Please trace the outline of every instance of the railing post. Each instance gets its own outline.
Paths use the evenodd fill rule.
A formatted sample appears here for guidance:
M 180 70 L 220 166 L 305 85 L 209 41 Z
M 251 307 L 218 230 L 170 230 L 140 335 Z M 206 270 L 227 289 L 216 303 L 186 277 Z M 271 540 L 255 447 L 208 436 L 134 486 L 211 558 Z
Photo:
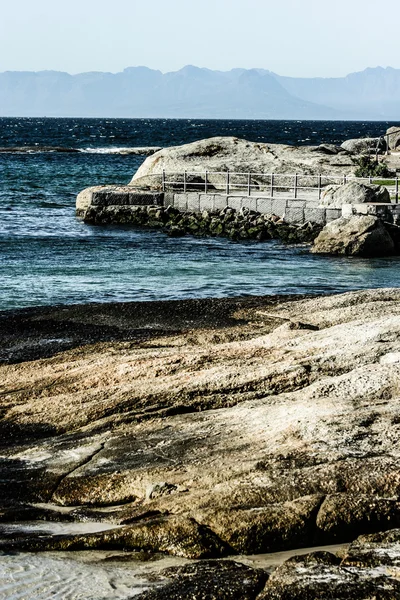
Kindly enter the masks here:
M 251 196 L 251 174 L 249 171 L 248 176 L 248 196 Z
M 318 176 L 318 200 L 322 199 L 321 198 L 322 186 L 322 177 L 320 173 Z
M 369 176 L 369 184 L 372 184 L 372 178 L 373 177 Z
M 298 198 L 297 197 L 297 193 L 298 179 L 298 174 L 296 173 L 294 177 L 294 199 Z
M 165 171 L 163 168 L 162 173 L 162 191 L 165 192 Z
M 399 199 L 399 179 L 400 178 L 396 177 L 395 194 L 395 200 L 396 204 L 398 203 Z
M 345 173 L 344 178 L 344 184 L 348 183 L 347 182 L 347 176 Z
M 230 173 L 228 169 L 227 173 L 226 182 L 226 194 L 229 195 L 230 191 Z
M 274 173 L 272 173 L 271 176 L 271 190 L 270 197 L 273 198 L 274 192 Z
M 208 190 L 208 182 L 207 180 L 208 172 L 206 169 L 205 174 L 205 194 L 207 194 Z
M 184 174 L 183 189 L 184 193 L 186 193 L 187 187 L 187 173 L 185 169 Z

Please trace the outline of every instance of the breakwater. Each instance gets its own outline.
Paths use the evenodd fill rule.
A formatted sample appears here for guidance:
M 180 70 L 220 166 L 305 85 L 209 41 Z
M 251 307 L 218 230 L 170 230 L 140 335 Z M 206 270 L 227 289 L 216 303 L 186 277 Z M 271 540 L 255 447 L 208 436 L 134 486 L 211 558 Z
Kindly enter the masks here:
M 140 194 L 125 188 L 115 190 L 85 191 L 86 195 L 78 200 L 77 213 L 86 223 L 98 225 L 117 224 L 164 229 L 170 237 L 179 237 L 189 234 L 197 236 L 222 236 L 234 240 L 254 240 L 263 241 L 271 239 L 279 239 L 288 243 L 311 243 L 321 230 L 326 221 L 326 209 L 315 209 L 318 218 L 314 220 L 305 220 L 306 209 L 302 206 L 291 210 L 294 218 L 289 222 L 285 217 L 286 201 L 276 200 L 276 213 L 272 209 L 262 212 L 251 207 L 257 208 L 257 199 L 253 198 L 228 197 L 193 193 L 181 194 L 146 193 Z M 331 210 L 335 215 L 341 211 Z
M 132 186 L 99 186 L 85 189 L 78 196 L 76 206 L 76 215 L 86 223 L 96 225 L 107 225 L 114 224 L 161 229 L 172 237 L 180 237 L 188 234 L 198 236 L 223 236 L 235 241 L 242 240 L 261 240 L 278 239 L 287 243 L 311 243 L 326 224 L 343 216 L 354 214 L 367 214 L 377 216 L 385 221 L 398 223 L 400 216 L 400 205 L 383 203 L 343 204 L 341 208 L 322 207 L 315 200 L 280 198 L 255 197 L 219 194 L 215 193 L 142 191 Z

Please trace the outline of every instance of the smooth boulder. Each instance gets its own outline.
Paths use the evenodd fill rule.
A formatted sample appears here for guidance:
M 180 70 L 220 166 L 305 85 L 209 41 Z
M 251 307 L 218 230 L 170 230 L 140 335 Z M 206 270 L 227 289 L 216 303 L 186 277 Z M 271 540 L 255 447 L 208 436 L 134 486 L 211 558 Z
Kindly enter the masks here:
M 399 149 L 400 145 L 400 126 L 393 126 L 395 127 L 390 127 L 386 132 L 386 136 L 389 136 L 389 149 L 395 151 Z
M 316 254 L 328 254 L 367 257 L 378 257 L 390 255 L 394 253 L 395 247 L 393 240 L 384 226 L 381 220 L 373 216 L 365 215 L 356 215 L 349 217 L 343 217 L 327 224 L 315 240 L 314 245 L 311 251 Z
M 389 191 L 385 187 L 377 185 L 368 185 L 360 183 L 356 181 L 350 181 L 347 183 L 339 186 L 331 185 L 326 188 L 322 194 L 320 204 L 332 208 L 341 208 L 343 204 L 383 203 L 391 203 Z
M 344 152 L 328 155 L 325 148 L 313 146 L 295 146 L 261 143 L 227 136 L 199 140 L 188 144 L 166 148 L 147 158 L 135 174 L 129 185 L 148 187 L 161 183 L 161 175 L 164 169 L 170 182 L 170 175 L 175 175 L 174 181 L 178 180 L 176 176 L 187 171 L 187 182 L 195 185 L 196 191 L 200 190 L 206 170 L 208 173 L 207 183 L 218 187 L 226 181 L 225 172 L 240 173 L 254 173 L 252 183 L 262 186 L 265 182 L 260 174 L 282 173 L 289 174 L 301 173 L 313 175 L 327 172 L 340 175 L 353 173 L 355 166 L 351 158 Z M 245 191 L 248 178 L 244 175 L 231 180 L 232 185 L 240 184 Z
M 386 151 L 386 144 L 383 138 L 375 137 L 377 138 L 359 138 L 346 140 L 341 144 L 341 148 L 353 154 L 368 154 L 371 152 L 382 151 Z

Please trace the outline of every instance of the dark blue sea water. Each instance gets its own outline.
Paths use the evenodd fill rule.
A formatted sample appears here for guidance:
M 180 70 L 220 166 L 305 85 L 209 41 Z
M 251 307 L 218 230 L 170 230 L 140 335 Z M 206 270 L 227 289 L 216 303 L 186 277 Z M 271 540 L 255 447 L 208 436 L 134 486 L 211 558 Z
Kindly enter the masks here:
M 340 143 L 347 138 L 381 135 L 391 123 L 367 122 L 223 121 L 124 119 L 19 119 L 3 118 L 0 124 L 0 310 L 28 306 L 97 301 L 121 301 L 258 294 L 339 292 L 357 288 L 400 286 L 399 259 L 371 260 L 320 257 L 311 255 L 303 247 L 288 247 L 276 242 L 257 243 L 233 242 L 224 239 L 168 238 L 162 232 L 114 227 L 92 227 L 77 221 L 74 214 L 76 194 L 85 187 L 105 183 L 127 183 L 145 157 L 119 155 L 120 148 L 143 146 L 170 146 L 216 135 L 233 135 L 251 140 L 295 144 Z M 79 150 L 79 152 L 51 152 L 43 148 L 47 146 Z M 5 151 L 14 147 L 29 147 L 29 151 Z

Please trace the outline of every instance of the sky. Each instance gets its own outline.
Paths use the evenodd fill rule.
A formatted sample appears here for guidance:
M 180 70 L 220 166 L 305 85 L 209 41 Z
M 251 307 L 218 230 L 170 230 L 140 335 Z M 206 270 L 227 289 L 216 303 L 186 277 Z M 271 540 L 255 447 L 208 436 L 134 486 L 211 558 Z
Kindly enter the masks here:
M 125 67 L 142 65 L 165 72 L 177 70 L 188 64 L 220 70 L 235 68 L 264 68 L 282 75 L 301 77 L 335 77 L 377 66 L 400 68 L 400 55 L 398 37 L 390 25 L 400 21 L 400 0 L 333 0 L 177 0 L 65 0 L 2 0 L 0 14 L 0 72 L 8 70 L 57 70 L 75 73 L 91 71 L 121 72 Z

